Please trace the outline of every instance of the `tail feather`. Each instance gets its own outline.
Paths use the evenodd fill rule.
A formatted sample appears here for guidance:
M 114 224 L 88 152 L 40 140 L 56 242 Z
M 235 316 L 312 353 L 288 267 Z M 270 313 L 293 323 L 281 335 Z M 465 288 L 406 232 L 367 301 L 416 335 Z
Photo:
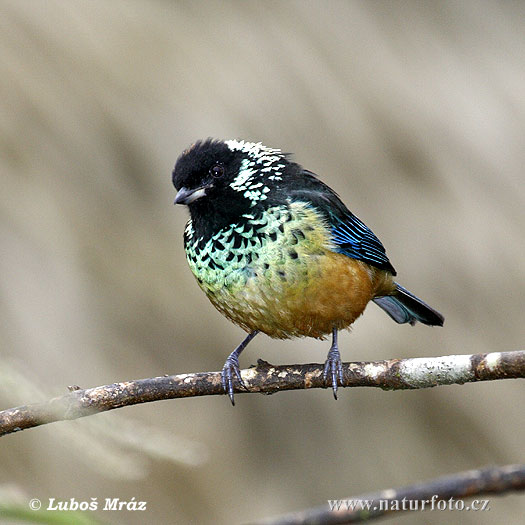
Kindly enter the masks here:
M 400 324 L 408 323 L 412 326 L 418 321 L 424 324 L 432 326 L 443 326 L 444 321 L 444 317 L 438 312 L 396 282 L 396 289 L 395 295 L 379 297 L 374 298 L 373 301 L 380 307 L 396 322 Z

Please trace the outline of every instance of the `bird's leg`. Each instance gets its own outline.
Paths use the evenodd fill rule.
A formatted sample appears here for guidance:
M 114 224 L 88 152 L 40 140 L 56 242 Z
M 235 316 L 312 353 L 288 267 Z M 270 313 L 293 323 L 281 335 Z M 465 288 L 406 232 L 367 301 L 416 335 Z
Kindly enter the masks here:
M 222 369 L 222 384 L 225 392 L 229 395 L 232 405 L 235 405 L 234 399 L 233 382 L 234 375 L 236 377 L 243 388 L 247 389 L 242 379 L 239 366 L 239 356 L 244 349 L 248 344 L 257 334 L 259 330 L 255 330 L 248 335 L 228 357 Z
M 332 345 L 328 353 L 324 368 L 323 377 L 326 384 L 330 374 L 334 397 L 337 401 L 338 378 L 342 385 L 344 380 L 342 364 L 337 342 L 338 332 L 336 328 L 332 328 Z

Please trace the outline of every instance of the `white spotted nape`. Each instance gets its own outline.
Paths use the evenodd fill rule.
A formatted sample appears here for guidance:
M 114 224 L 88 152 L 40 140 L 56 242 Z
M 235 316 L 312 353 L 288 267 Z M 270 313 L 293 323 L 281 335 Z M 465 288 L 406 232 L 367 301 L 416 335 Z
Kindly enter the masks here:
M 237 191 L 242 192 L 244 197 L 251 200 L 251 207 L 255 206 L 257 202 L 268 199 L 266 194 L 270 192 L 270 188 L 264 184 L 266 180 L 270 180 L 275 181 L 282 180 L 282 171 L 285 167 L 284 161 L 285 157 L 281 150 L 266 147 L 259 143 L 255 143 L 233 140 L 224 141 L 232 151 L 240 151 L 247 154 L 247 158 L 242 161 L 238 174 L 230 185 L 231 188 Z

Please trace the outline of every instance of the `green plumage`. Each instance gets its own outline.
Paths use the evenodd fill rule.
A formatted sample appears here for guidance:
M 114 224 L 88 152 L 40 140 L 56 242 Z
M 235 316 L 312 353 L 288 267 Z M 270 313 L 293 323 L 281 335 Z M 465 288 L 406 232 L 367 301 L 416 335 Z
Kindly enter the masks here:
M 329 232 L 319 214 L 305 203 L 293 203 L 289 205 L 270 208 L 258 216 L 245 214 L 242 221 L 223 228 L 213 235 L 205 242 L 195 235 L 191 220 L 187 224 L 185 232 L 185 249 L 188 263 L 200 286 L 216 307 L 226 315 L 240 324 L 236 312 L 242 312 L 248 319 L 251 315 L 259 317 L 270 316 L 264 309 L 274 302 L 267 298 L 285 302 L 286 297 L 300 293 L 319 270 L 323 254 L 331 247 L 326 241 Z

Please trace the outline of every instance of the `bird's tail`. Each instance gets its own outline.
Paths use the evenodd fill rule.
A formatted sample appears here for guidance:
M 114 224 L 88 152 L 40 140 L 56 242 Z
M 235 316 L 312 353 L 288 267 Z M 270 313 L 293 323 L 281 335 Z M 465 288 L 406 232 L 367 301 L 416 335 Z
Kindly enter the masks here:
M 408 323 L 414 325 L 418 321 L 424 324 L 432 326 L 443 326 L 444 321 L 444 317 L 438 312 L 397 283 L 395 283 L 396 287 L 396 291 L 393 295 L 373 298 L 373 301 L 381 308 L 396 322 L 400 324 Z

